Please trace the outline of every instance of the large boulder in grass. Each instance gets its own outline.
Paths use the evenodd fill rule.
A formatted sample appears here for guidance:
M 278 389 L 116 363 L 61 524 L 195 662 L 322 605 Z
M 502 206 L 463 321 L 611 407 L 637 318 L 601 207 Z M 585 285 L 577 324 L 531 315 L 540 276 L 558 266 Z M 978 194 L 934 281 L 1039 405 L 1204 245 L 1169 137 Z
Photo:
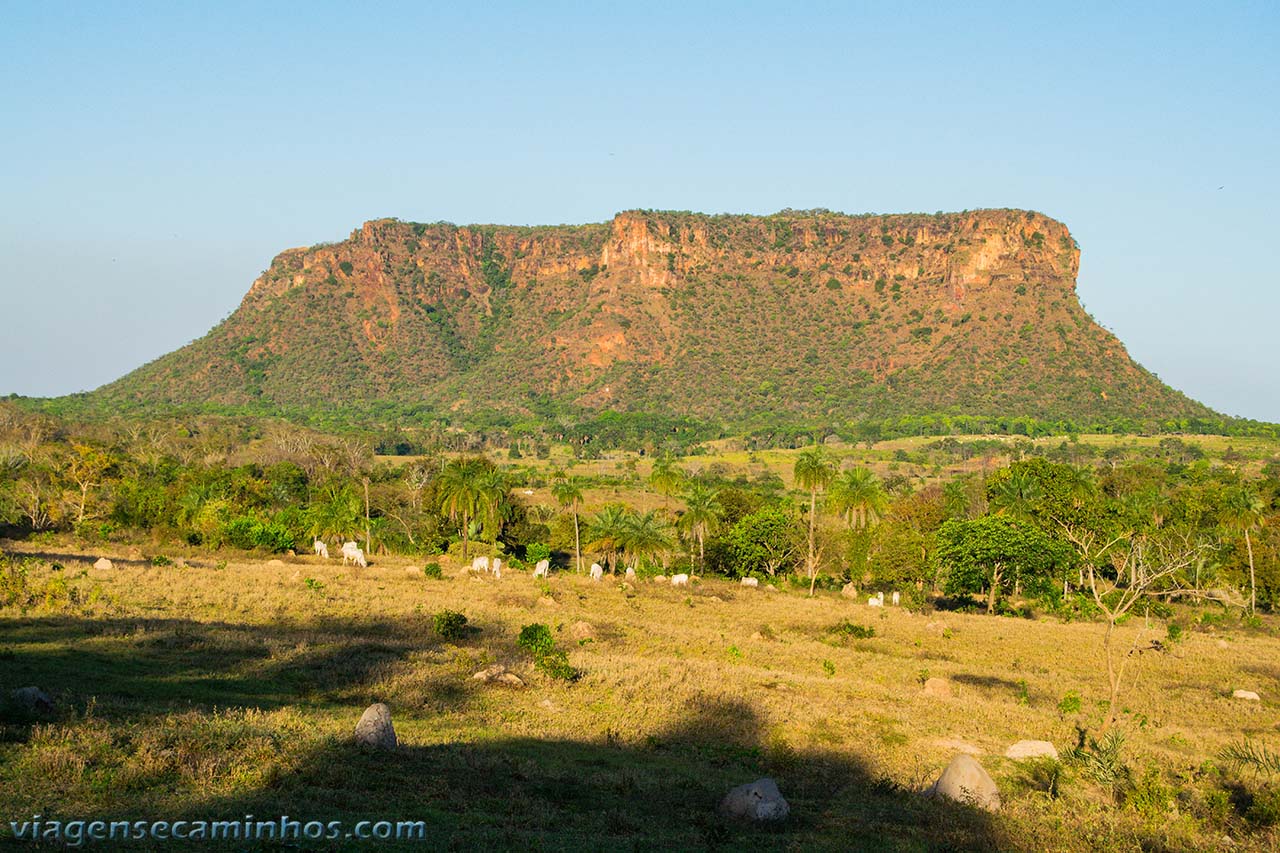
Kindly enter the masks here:
M 922 695 L 930 697 L 941 698 L 951 697 L 953 694 L 951 683 L 947 679 L 939 677 L 930 677 L 925 682 L 922 691 Z
M 395 749 L 399 743 L 393 726 L 389 707 L 383 703 L 376 703 L 366 709 L 356 726 L 354 736 L 357 743 L 374 749 L 385 750 Z
M 1050 758 L 1056 761 L 1060 756 L 1054 744 L 1050 742 L 1041 740 L 1020 740 L 1009 747 L 1004 754 L 1006 758 L 1017 760 L 1037 758 Z
M 926 792 L 928 796 L 942 797 L 993 812 L 1000 810 L 1001 802 L 999 791 L 993 779 L 973 756 L 966 754 L 959 754 L 952 760 L 932 787 Z
M 113 568 L 113 564 L 111 560 L 105 557 L 99 557 L 93 565 L 93 568 L 100 570 L 110 570 Z
M 755 821 L 781 821 L 789 815 L 789 805 L 772 779 L 766 777 L 733 789 L 723 798 L 719 809 L 722 815 L 736 819 Z
M 9 695 L 11 702 L 28 713 L 51 714 L 55 709 L 53 701 L 41 688 L 29 686 L 12 690 Z
M 579 620 L 573 623 L 569 628 L 569 634 L 572 639 L 580 643 L 589 640 L 593 641 L 597 639 L 596 630 L 589 622 Z

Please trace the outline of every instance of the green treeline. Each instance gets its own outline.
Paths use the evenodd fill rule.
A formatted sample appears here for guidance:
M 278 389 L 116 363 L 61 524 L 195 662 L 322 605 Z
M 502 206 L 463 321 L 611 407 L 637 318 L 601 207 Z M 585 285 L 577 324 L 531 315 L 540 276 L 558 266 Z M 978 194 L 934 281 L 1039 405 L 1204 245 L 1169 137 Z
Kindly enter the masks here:
M 310 550 L 312 541 L 359 541 L 371 554 L 497 554 L 531 562 L 553 553 L 564 569 L 599 562 L 609 571 L 641 574 L 706 572 L 814 587 L 849 586 L 863 592 L 898 591 L 912 602 L 936 593 L 954 596 L 959 604 L 1001 612 L 1033 602 L 1064 615 L 1089 613 L 1088 565 L 1122 583 L 1134 560 L 1164 560 L 1180 569 L 1162 581 L 1165 596 L 1265 608 L 1280 604 L 1280 462 L 1228 450 L 1211 460 L 1196 442 L 1169 436 L 1149 446 L 941 438 L 895 454 L 877 475 L 852 457 L 814 444 L 797 456 L 792 488 L 773 470 L 745 471 L 697 454 L 702 434 L 694 423 L 601 418 L 596 435 L 574 428 L 507 438 L 502 452 L 477 453 L 467 432 L 441 432 L 425 454 L 399 459 L 374 456 L 379 441 L 302 429 L 286 423 L 206 417 L 173 421 L 74 423 L 0 405 L 0 520 L 10 536 L 72 534 L 87 543 L 113 541 L 281 552 Z M 651 464 L 638 454 L 608 475 L 589 462 L 603 445 L 626 446 L 633 441 L 655 456 Z M 548 457 L 554 439 L 559 467 L 522 463 L 526 457 Z

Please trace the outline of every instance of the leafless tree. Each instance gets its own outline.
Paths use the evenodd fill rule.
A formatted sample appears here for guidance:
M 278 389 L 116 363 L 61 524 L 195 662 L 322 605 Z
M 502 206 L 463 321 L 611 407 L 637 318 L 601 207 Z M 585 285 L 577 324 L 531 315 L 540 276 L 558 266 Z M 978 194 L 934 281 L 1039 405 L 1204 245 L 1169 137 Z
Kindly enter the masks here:
M 1127 669 L 1135 656 L 1147 651 L 1162 651 L 1164 646 L 1154 640 L 1146 643 L 1147 627 L 1140 631 L 1127 649 L 1118 646 L 1115 640 L 1115 627 L 1142 601 L 1157 597 L 1174 597 L 1186 594 L 1187 588 L 1177 580 L 1201 559 L 1209 546 L 1186 533 L 1160 531 L 1158 535 L 1126 532 L 1104 542 L 1094 531 L 1077 528 L 1063 524 L 1065 535 L 1076 548 L 1084 566 L 1085 582 L 1106 623 L 1103 639 L 1103 655 L 1109 690 L 1108 713 L 1100 730 L 1105 731 L 1115 723 Z M 1106 558 L 1114 570 L 1114 577 L 1103 573 L 1098 566 Z

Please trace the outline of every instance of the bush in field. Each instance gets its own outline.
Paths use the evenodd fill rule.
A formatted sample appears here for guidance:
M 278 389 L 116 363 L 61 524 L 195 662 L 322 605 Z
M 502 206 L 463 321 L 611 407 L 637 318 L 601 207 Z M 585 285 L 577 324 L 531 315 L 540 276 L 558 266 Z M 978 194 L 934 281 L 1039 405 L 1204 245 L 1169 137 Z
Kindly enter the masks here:
M 863 639 L 867 639 L 875 637 L 876 633 L 874 627 L 864 626 L 853 623 L 848 620 L 843 620 L 828 629 L 828 633 L 840 638 Z
M 430 579 L 439 580 L 443 578 L 443 571 L 439 562 L 434 561 L 426 564 L 423 568 L 423 573 L 425 578 Z
M 263 522 L 250 516 L 241 516 L 231 520 L 225 527 L 223 533 L 225 540 L 235 547 L 247 550 L 262 549 L 274 552 L 284 552 L 294 547 L 294 536 L 285 525 L 275 522 Z
M 565 652 L 554 647 L 554 639 L 549 628 L 541 622 L 523 626 L 518 639 L 518 645 L 531 653 L 537 668 L 551 677 L 571 682 L 579 679 L 582 673 L 570 664 Z
M 466 634 L 467 618 L 460 612 L 448 610 L 442 610 L 433 615 L 433 629 L 442 639 L 453 641 L 460 639 Z

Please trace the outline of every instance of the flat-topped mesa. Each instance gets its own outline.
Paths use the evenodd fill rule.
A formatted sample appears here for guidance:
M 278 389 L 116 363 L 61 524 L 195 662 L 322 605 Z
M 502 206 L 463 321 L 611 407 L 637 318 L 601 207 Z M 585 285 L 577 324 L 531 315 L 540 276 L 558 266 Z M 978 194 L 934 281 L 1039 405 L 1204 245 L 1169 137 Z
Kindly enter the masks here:
M 317 405 L 388 401 L 433 407 L 460 417 L 480 411 L 527 419 L 536 412 L 601 409 L 686 414 L 741 424 L 749 419 L 854 420 L 939 412 L 1057 419 L 1194 417 L 1212 413 L 1165 386 L 1129 359 L 1122 345 L 1083 311 L 1074 292 L 1080 252 L 1065 225 L 1031 210 L 980 210 L 941 214 L 847 215 L 817 209 L 751 217 L 628 209 L 601 224 L 528 227 L 370 220 L 343 241 L 282 251 L 251 287 L 240 308 L 202 339 L 96 392 L 105 398 L 174 403 Z
M 1080 254 L 1065 225 L 1039 213 L 1010 210 L 987 210 L 929 216 L 916 214 L 848 216 L 821 211 L 790 211 L 765 217 L 705 215 L 631 210 L 617 214 L 610 223 L 570 227 L 457 226 L 446 223 L 426 225 L 384 219 L 367 221 L 344 242 L 284 250 L 252 285 L 244 304 L 259 306 L 297 286 L 350 279 L 376 294 L 398 270 L 412 278 L 415 270 L 452 280 L 462 290 L 485 292 L 495 285 L 494 271 L 500 269 L 502 281 L 519 286 L 576 273 L 588 280 L 600 272 L 627 273 L 644 287 L 667 288 L 675 279 L 712 266 L 786 267 L 811 272 L 854 263 L 865 280 L 930 280 L 952 286 L 957 300 L 972 288 L 1002 283 L 1011 286 L 1047 278 L 1068 280 L 1073 288 Z

